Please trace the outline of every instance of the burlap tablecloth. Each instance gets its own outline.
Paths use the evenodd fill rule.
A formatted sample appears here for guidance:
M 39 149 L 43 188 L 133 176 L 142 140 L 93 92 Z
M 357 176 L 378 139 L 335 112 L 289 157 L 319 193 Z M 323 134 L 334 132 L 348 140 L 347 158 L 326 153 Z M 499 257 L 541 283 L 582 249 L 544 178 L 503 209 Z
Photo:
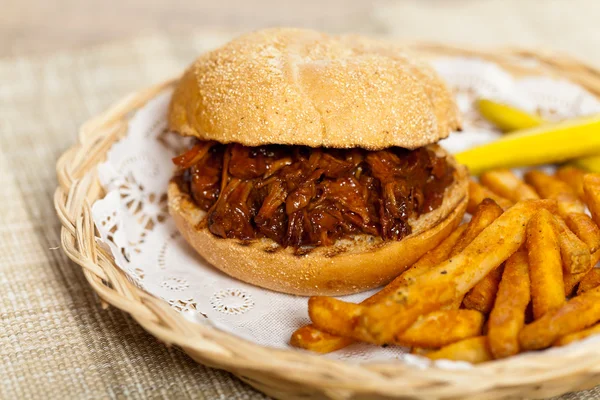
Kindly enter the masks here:
M 159 36 L 77 52 L 63 53 L 41 58 L 0 61 L 0 369 L 0 398 L 156 398 L 257 399 L 265 397 L 227 373 L 197 365 L 180 351 L 168 348 L 144 331 L 128 316 L 116 309 L 102 309 L 99 301 L 88 285 L 79 267 L 68 260 L 59 247 L 59 224 L 51 204 L 56 182 L 54 166 L 59 155 L 75 141 L 78 128 L 81 123 L 127 93 L 175 75 L 199 53 L 225 40 L 229 35 L 198 35 L 184 39 Z M 585 399 L 600 398 L 600 390 L 568 395 L 563 399 Z

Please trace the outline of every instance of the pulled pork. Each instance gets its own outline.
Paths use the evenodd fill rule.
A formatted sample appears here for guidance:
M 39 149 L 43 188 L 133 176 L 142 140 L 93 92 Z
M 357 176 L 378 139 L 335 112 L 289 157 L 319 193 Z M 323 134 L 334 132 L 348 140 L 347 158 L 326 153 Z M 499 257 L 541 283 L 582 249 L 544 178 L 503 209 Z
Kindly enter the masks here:
M 246 240 L 267 237 L 284 247 L 290 246 L 296 249 L 306 246 L 331 245 L 338 239 L 358 234 L 367 234 L 381 237 L 385 240 L 399 240 L 411 233 L 409 219 L 434 210 L 441 205 L 445 190 L 453 181 L 453 169 L 443 157 L 438 157 L 431 149 L 421 148 L 412 151 L 400 148 L 371 151 L 360 149 L 330 149 L 275 145 L 248 147 L 237 144 L 224 145 L 214 142 L 198 142 L 192 149 L 173 159 L 179 170 L 177 179 L 182 189 L 189 193 L 200 208 L 208 213 L 206 221 L 209 230 L 218 237 Z

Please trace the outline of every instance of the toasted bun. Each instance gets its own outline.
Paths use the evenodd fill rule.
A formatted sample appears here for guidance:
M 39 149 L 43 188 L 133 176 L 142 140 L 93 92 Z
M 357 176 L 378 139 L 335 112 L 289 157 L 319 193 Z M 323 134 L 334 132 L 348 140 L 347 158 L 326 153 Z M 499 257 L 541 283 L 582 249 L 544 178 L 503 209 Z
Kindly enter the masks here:
M 215 236 L 205 227 L 199 228 L 206 213 L 197 207 L 188 194 L 180 191 L 178 184 L 171 182 L 168 189 L 169 209 L 179 230 L 188 243 L 213 266 L 233 277 L 252 284 L 276 291 L 299 295 L 340 295 L 360 292 L 386 284 L 401 273 L 425 253 L 436 246 L 458 226 L 466 209 L 468 180 L 465 167 L 455 165 L 457 172 L 456 180 L 446 191 L 443 203 L 439 208 L 411 222 L 413 233 L 399 241 L 387 241 L 368 235 L 360 235 L 351 239 L 339 240 L 332 246 L 317 247 L 303 255 L 296 255 L 291 248 L 284 249 L 270 239 L 262 239 L 247 243 L 234 239 L 226 239 Z
M 169 129 L 181 134 L 224 143 L 234 142 L 249 146 L 272 144 L 300 145 L 345 148 L 359 147 L 372 150 L 395 146 L 412 149 L 436 142 L 460 127 L 459 113 L 450 92 L 432 68 L 406 55 L 400 47 L 386 42 L 353 36 L 332 36 L 310 30 L 292 29 L 268 29 L 244 35 L 218 49 L 203 55 L 186 71 L 178 84 L 171 102 L 169 117 Z

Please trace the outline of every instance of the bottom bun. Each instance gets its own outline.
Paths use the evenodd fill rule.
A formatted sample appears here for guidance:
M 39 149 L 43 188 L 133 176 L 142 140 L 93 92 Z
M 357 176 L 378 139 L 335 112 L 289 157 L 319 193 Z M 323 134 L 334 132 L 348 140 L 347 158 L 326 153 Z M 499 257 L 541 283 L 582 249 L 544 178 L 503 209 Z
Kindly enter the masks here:
M 410 222 L 413 233 L 399 241 L 386 241 L 370 235 L 358 235 L 351 239 L 338 240 L 333 246 L 317 247 L 302 255 L 295 254 L 292 248 L 283 248 L 270 239 L 260 239 L 249 242 L 233 239 L 226 239 L 215 236 L 201 222 L 207 214 L 197 207 L 188 194 L 181 191 L 178 184 L 172 181 L 168 187 L 169 209 L 178 229 L 189 244 L 213 266 L 233 277 L 251 284 L 280 292 L 304 296 L 319 295 L 344 295 L 368 290 L 386 284 L 399 275 L 428 251 L 435 247 L 455 229 L 461 221 L 467 205 L 467 183 L 466 172 L 463 167 L 456 166 L 457 174 L 454 184 L 447 188 L 442 206 Z

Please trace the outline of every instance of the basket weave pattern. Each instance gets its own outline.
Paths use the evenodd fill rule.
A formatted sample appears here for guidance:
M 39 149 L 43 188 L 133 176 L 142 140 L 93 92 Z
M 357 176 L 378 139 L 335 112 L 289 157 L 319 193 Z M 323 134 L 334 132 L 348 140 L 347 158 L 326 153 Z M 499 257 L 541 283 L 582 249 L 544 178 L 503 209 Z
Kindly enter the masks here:
M 483 364 L 468 370 L 450 370 L 431 368 L 426 371 L 399 363 L 371 364 L 352 364 L 298 351 L 284 351 L 259 346 L 213 328 L 188 321 L 165 302 L 152 296 L 135 286 L 115 264 L 111 255 L 96 242 L 96 234 L 90 206 L 105 195 L 96 175 L 96 165 L 104 160 L 110 147 L 126 133 L 128 120 L 135 111 L 175 81 L 169 81 L 124 98 L 107 111 L 85 123 L 81 129 L 78 143 L 63 154 L 56 164 L 59 184 L 53 201 L 62 224 L 61 240 L 63 249 L 70 258 L 82 267 L 87 280 L 106 306 L 111 305 L 128 313 L 149 332 L 166 343 L 178 346 L 196 361 L 212 367 L 228 370 L 256 388 L 274 397 L 289 399 L 324 398 L 344 399 L 379 398 L 480 398 L 484 391 L 486 399 L 508 397 L 539 398 L 592 387 L 600 383 L 600 347 L 580 346 L 566 353 L 541 352 Z M 600 71 L 567 57 L 523 50 L 482 51 L 431 44 L 408 44 L 414 51 L 425 57 L 454 56 L 476 56 L 495 62 L 515 75 L 534 74 L 564 77 L 584 87 L 596 96 L 600 96 Z

